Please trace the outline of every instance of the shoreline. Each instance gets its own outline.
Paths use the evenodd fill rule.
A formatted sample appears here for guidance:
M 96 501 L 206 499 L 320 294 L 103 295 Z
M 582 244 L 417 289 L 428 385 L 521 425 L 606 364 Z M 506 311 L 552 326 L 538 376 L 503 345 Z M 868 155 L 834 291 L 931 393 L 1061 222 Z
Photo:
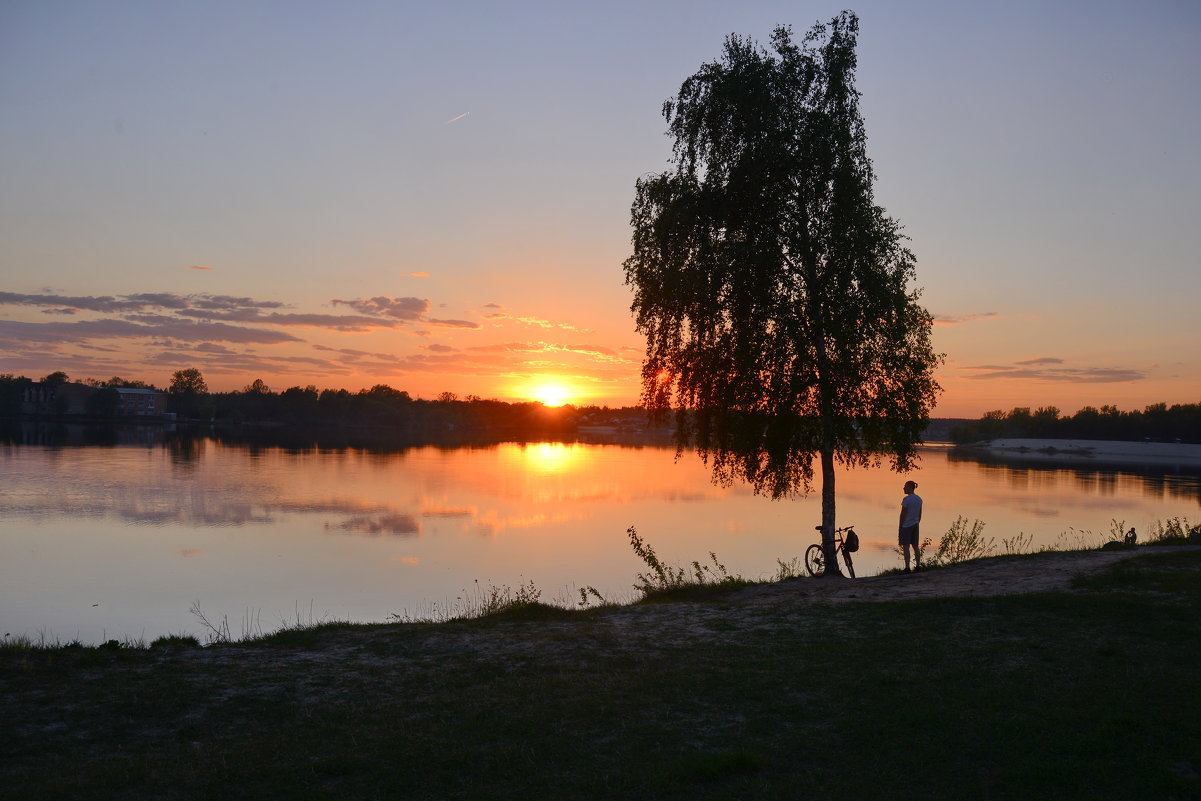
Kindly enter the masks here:
M 1028 460 L 1168 465 L 1187 466 L 1201 466 L 1201 445 L 1196 444 L 1135 441 L 1120 441 L 1069 439 L 1001 438 L 956 446 L 958 450 L 977 451 L 999 456 L 1018 456 Z

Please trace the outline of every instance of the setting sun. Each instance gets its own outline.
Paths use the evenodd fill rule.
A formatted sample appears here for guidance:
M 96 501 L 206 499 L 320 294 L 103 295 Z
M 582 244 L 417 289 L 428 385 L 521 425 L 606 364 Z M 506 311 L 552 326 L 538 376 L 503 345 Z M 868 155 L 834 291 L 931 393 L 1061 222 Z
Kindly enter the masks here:
M 549 382 L 532 386 L 529 392 L 530 397 L 548 407 L 555 407 L 563 405 L 574 397 L 574 393 L 562 384 L 553 382 Z

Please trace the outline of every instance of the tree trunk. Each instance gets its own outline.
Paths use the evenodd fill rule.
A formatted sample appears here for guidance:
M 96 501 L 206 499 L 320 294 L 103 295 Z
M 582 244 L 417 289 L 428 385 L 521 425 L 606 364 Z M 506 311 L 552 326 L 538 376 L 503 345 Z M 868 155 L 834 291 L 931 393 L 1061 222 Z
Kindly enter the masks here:
M 826 566 L 823 577 L 833 577 L 842 575 L 836 559 L 836 550 L 835 531 L 836 527 L 835 508 L 835 473 L 834 454 L 832 449 L 824 448 L 821 453 L 822 495 L 822 544 Z

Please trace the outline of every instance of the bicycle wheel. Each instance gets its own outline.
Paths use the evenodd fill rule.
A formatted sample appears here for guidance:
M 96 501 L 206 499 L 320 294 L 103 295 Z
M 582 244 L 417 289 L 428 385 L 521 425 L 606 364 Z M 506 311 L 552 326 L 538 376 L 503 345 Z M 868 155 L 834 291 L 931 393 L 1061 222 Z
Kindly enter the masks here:
M 821 544 L 813 544 L 807 549 L 805 555 L 805 565 L 808 572 L 811 576 L 821 576 L 825 571 L 825 556 Z

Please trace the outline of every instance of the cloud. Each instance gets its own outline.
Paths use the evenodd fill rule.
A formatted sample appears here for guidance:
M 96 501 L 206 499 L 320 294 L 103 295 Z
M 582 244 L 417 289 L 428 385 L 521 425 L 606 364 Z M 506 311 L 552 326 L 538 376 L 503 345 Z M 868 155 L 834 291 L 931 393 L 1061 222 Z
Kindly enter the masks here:
M 206 373 L 227 374 L 242 374 L 247 373 L 288 375 L 303 367 L 307 373 L 326 375 L 345 375 L 351 372 L 350 368 L 339 362 L 304 356 L 266 356 L 253 353 L 230 351 L 211 351 L 199 346 L 195 348 L 168 349 L 145 357 L 144 361 L 149 364 L 173 367 L 181 365 L 196 367 Z
M 282 302 L 235 296 L 203 293 L 182 295 L 174 293 L 141 293 L 119 296 L 69 296 L 50 293 L 32 295 L 0 291 L 0 304 L 40 308 L 48 315 L 72 316 L 82 311 L 123 316 L 126 321 L 152 325 L 185 318 L 189 320 L 289 327 L 322 328 L 346 332 L 358 332 L 381 328 L 392 328 L 422 317 L 429 307 L 429 301 L 421 299 L 376 297 L 366 301 L 332 301 L 359 309 L 363 312 L 356 315 L 281 312 L 287 305 Z M 479 326 L 465 321 L 437 321 L 443 325 L 470 328 Z
M 146 302 L 134 302 L 109 296 L 92 297 L 88 296 L 66 296 L 54 294 L 24 294 L 8 292 L 0 292 L 0 305 L 39 306 L 46 306 L 61 310 L 77 310 L 110 313 L 141 310 L 147 307 Z
M 536 328 L 538 337 L 551 328 L 574 332 L 576 327 L 534 317 L 513 317 L 500 303 L 489 302 L 460 317 L 452 312 L 430 318 L 430 311 L 443 305 L 422 297 L 382 295 L 331 299 L 325 313 L 306 313 L 279 301 L 216 293 L 141 292 L 117 295 L 78 296 L 50 288 L 32 293 L 0 292 L 0 306 L 20 308 L 24 317 L 0 321 L 0 350 L 5 356 L 5 371 L 27 370 L 32 374 L 61 368 L 73 375 L 125 375 L 141 369 L 151 374 L 193 365 L 208 375 L 236 377 L 238 386 L 257 376 L 281 386 L 293 375 L 337 386 L 340 377 L 353 375 L 394 382 L 421 375 L 454 375 L 473 379 L 526 377 L 549 369 L 593 382 L 627 380 L 633 350 L 596 344 L 586 334 L 564 334 L 565 342 L 513 340 L 479 348 L 440 342 L 446 329 L 475 332 L 487 326 L 478 315 L 495 311 L 501 319 Z M 303 328 L 339 332 L 394 331 L 429 339 L 403 346 L 393 353 L 379 351 L 393 344 L 371 344 L 373 349 L 345 347 L 327 337 L 320 342 L 308 342 Z M 286 345 L 276 354 L 269 346 Z
M 953 325 L 1001 317 L 997 312 L 986 312 L 984 313 L 973 313 L 957 315 L 933 315 L 933 321 L 935 325 Z
M 355 349 L 343 348 L 336 348 L 319 344 L 313 344 L 312 346 L 315 350 L 332 352 L 340 354 L 346 357 L 348 361 L 353 361 L 364 358 L 373 358 L 385 361 L 396 362 L 400 360 L 393 354 L 363 351 Z
M 329 302 L 335 306 L 342 305 L 347 306 L 362 314 L 373 316 L 380 316 L 407 321 L 418 321 L 430 310 L 430 300 L 413 297 L 392 298 L 387 296 L 377 296 L 367 299 L 349 300 L 333 299 Z
M 425 324 L 436 327 L 444 327 L 466 329 L 479 329 L 483 327 L 480 324 L 470 321 L 450 319 L 435 319 L 431 318 L 421 321 Z
M 1144 371 L 1132 368 L 1108 367 L 1052 367 L 1048 365 L 1062 365 L 1064 360 L 1048 357 L 1017 362 L 1012 365 L 980 365 L 966 366 L 960 369 L 966 373 L 964 377 L 973 380 L 1023 380 L 1060 383 L 1124 383 L 1143 380 L 1146 376 Z
M 486 319 L 496 321 L 510 321 L 518 324 L 545 329 L 554 329 L 581 332 L 586 332 L 590 329 L 581 329 L 573 325 L 529 316 L 515 316 L 503 311 L 483 315 Z M 485 308 L 501 308 L 493 304 L 489 304 Z
M 273 312 L 265 315 L 255 310 L 239 310 L 224 312 L 215 312 L 196 309 L 190 309 L 179 312 L 181 316 L 192 318 L 268 325 L 323 328 L 347 332 L 357 332 L 380 328 L 395 328 L 399 323 L 388 319 L 358 315 L 340 315 Z
M 97 339 L 133 339 L 161 337 L 191 341 L 219 341 L 243 343 L 273 344 L 304 341 L 284 332 L 260 330 L 218 323 L 210 323 L 151 316 L 150 319 L 137 321 L 108 319 L 95 321 L 36 323 L 0 320 L 0 339 L 12 338 L 16 340 L 57 343 L 80 342 Z
M 519 342 L 508 342 L 504 343 L 497 343 L 489 345 L 474 346 L 468 349 L 477 352 L 503 353 L 512 352 L 543 352 L 547 347 L 545 343 L 539 342 L 535 343 Z
M 0 292 L 0 305 L 41 306 L 62 310 L 89 311 L 103 313 L 129 313 L 155 309 L 179 310 L 194 309 L 226 310 L 233 309 L 271 309 L 284 307 L 283 303 L 272 301 L 258 301 L 251 298 L 204 294 L 179 295 L 174 293 L 139 293 L 121 296 L 68 296 L 50 293 L 38 294 L 27 294 Z
M 631 360 L 621 355 L 614 349 L 607 346 L 587 344 L 567 344 L 539 342 L 507 342 L 473 347 L 469 349 L 478 352 L 503 353 L 573 354 L 585 356 L 600 361 L 630 362 Z
M 259 301 L 252 298 L 223 295 L 198 294 L 186 296 L 185 300 L 194 308 L 219 310 L 228 309 L 269 309 L 284 308 L 286 304 L 275 301 Z M 143 295 L 134 297 L 154 298 L 159 297 L 171 297 L 167 295 Z
M 440 319 L 424 317 L 431 307 L 429 299 L 410 297 L 395 298 L 387 296 L 377 296 L 366 299 L 347 300 L 335 299 L 331 300 L 331 304 L 349 306 L 362 314 L 410 322 L 417 322 L 434 327 L 444 327 L 475 330 L 482 327 L 478 322 L 456 319 Z
M 200 265 L 185 265 L 181 268 L 186 269 L 200 271 L 212 271 L 214 268 L 210 266 Z

